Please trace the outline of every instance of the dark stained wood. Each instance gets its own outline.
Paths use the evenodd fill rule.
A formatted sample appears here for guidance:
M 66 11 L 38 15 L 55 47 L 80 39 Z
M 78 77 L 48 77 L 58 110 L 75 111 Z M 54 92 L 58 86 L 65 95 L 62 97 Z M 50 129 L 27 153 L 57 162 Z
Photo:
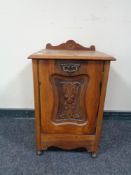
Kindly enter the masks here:
M 91 51 L 95 51 L 95 46 L 93 45 L 88 48 L 81 45 L 77 43 L 73 40 L 69 40 L 65 43 L 63 43 L 59 45 L 55 46 L 53 46 L 53 45 L 49 43 L 46 45 L 46 49 L 63 50 L 82 50 Z
M 57 122 L 61 123 L 66 121 L 67 122 L 74 122 L 83 123 L 86 119 L 86 112 L 85 107 L 82 111 L 83 106 L 85 105 L 84 103 L 84 99 L 86 92 L 88 80 L 88 76 L 84 75 L 81 75 L 70 77 L 58 75 L 54 75 L 53 77 L 52 75 L 52 84 L 54 91 L 54 97 L 55 101 L 57 98 L 56 107 L 54 111 L 54 116 L 53 121 L 57 123 Z
M 73 41 L 67 41 L 69 42 L 56 46 L 52 46 L 48 44 L 45 50 L 37 54 L 33 54 L 30 58 L 32 58 L 34 83 L 35 108 L 36 116 L 36 140 L 37 144 L 36 147 L 37 151 L 45 150 L 52 146 L 56 146 L 65 149 L 70 149 L 82 147 L 86 148 L 90 152 L 97 153 L 99 145 L 103 114 L 104 104 L 105 97 L 109 71 L 110 61 L 116 60 L 111 56 L 109 56 L 100 52 L 86 50 L 86 48 Z M 69 50 L 64 50 L 68 48 L 70 46 Z M 81 48 L 83 50 L 78 50 Z M 68 46 L 72 43 L 72 45 Z

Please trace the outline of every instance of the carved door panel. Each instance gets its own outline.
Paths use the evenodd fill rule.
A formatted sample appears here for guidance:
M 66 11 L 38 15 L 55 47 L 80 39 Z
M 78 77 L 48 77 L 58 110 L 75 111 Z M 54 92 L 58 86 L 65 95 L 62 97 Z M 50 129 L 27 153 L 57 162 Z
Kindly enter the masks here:
M 39 71 L 40 93 L 41 119 L 41 128 L 43 133 L 54 134 L 52 133 L 65 134 L 93 134 L 95 131 L 96 118 L 98 109 L 101 89 L 101 84 L 103 67 L 103 63 L 98 61 L 64 61 L 60 60 L 56 61 L 51 60 L 45 61 L 39 61 Z
M 53 121 L 57 123 L 69 122 L 73 122 L 82 123 L 86 120 L 86 116 L 85 114 L 86 112 L 84 106 L 84 97 L 88 79 L 89 78 L 85 75 L 79 75 L 74 77 L 62 76 L 58 75 L 54 75 L 53 77 L 52 75 L 52 84 L 54 88 L 54 97 L 56 101 L 56 107 L 54 108 L 54 112 Z

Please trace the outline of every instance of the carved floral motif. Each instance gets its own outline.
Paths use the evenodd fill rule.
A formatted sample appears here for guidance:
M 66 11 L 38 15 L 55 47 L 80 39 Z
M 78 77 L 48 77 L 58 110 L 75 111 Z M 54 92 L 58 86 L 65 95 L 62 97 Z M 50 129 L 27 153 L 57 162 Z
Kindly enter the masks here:
M 54 83 L 57 96 L 56 98 L 58 99 L 58 108 L 56 112 L 56 116 L 55 119 L 56 121 L 69 120 L 85 120 L 85 113 L 81 108 L 81 102 L 84 103 L 84 95 L 85 91 L 84 90 L 87 84 L 87 77 L 82 75 L 75 78 L 68 77 L 54 76 L 53 79 Z
M 77 97 L 78 93 L 80 90 L 80 83 L 78 82 L 61 82 L 63 90 L 63 107 L 62 112 L 61 110 L 59 114 L 59 111 L 57 114 L 58 118 L 62 118 L 60 119 L 67 117 L 68 119 L 72 118 L 73 119 L 80 119 L 80 115 L 79 111 L 77 111 L 78 106 L 78 102 Z

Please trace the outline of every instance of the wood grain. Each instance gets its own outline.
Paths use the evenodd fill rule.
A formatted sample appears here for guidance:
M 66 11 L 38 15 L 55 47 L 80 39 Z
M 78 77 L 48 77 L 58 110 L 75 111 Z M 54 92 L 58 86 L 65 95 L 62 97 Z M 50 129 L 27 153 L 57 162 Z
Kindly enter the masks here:
M 72 134 L 74 135 L 68 134 L 43 134 L 41 135 L 42 145 L 42 149 L 45 150 L 49 147 L 53 145 L 53 146 L 58 147 L 63 149 L 67 149 L 67 150 L 79 148 L 81 147 L 82 148 L 86 148 L 88 152 L 93 152 L 93 147 L 95 140 L 95 135 L 78 135 Z
M 65 149 L 72 149 L 82 147 L 86 148 L 90 152 L 97 153 L 100 141 L 100 136 L 102 124 L 104 104 L 108 79 L 110 64 L 110 62 L 116 60 L 112 56 L 96 51 L 94 46 L 87 48 L 75 42 L 75 41 L 70 40 L 65 43 L 55 46 L 50 45 L 52 44 L 47 44 L 46 48 L 30 56 L 32 60 L 33 69 L 34 87 L 34 92 L 36 123 L 36 147 L 37 151 L 46 150 L 48 147 L 53 146 L 59 147 Z
M 71 50 L 54 50 L 46 49 L 42 49 L 42 50 L 37 52 L 33 54 L 28 57 L 30 59 L 45 59 L 43 60 L 47 59 L 47 60 L 51 59 L 64 60 L 62 59 L 70 60 L 74 59 L 75 60 L 94 60 L 98 61 L 96 60 L 107 61 L 105 60 L 115 61 L 116 59 L 109 55 L 98 51 L 87 51 Z
M 95 51 L 95 46 L 93 45 L 88 48 L 89 47 L 85 47 L 77 43 L 73 40 L 69 40 L 65 43 L 63 43 L 61 44 L 56 46 L 52 46 L 50 43 L 46 45 L 46 49 L 43 49 L 33 54 L 28 57 L 30 59 L 49 59 L 66 59 L 71 60 L 69 59 L 82 60 L 108 60 L 115 61 L 116 59 L 109 55 L 98 51 Z
M 96 126 L 96 137 L 95 141 L 94 148 L 93 152 L 97 152 L 98 150 L 98 148 L 100 140 L 100 136 L 102 124 L 103 114 L 104 108 L 104 104 L 106 92 L 107 85 L 109 73 L 110 63 L 111 62 L 107 61 L 104 63 L 104 70 L 103 75 L 102 86 L 100 98 L 98 113 L 97 121 Z
M 95 129 L 96 118 L 99 104 L 100 92 L 100 86 L 102 77 L 103 63 L 99 61 L 99 62 L 92 61 L 88 62 L 83 61 L 85 62 L 80 62 L 81 65 L 78 71 L 71 73 L 65 72 L 61 70 L 60 63 L 61 65 L 62 61 L 56 62 L 53 60 L 46 60 L 42 61 L 43 60 L 39 61 L 39 73 L 40 89 L 40 93 L 41 115 L 41 127 L 42 131 L 40 132 L 51 134 L 55 133 L 59 133 L 82 134 L 89 134 L 94 133 Z M 55 122 L 56 118 L 57 118 L 57 114 L 61 107 L 62 112 L 64 112 L 63 105 L 66 101 L 62 99 L 62 100 L 58 99 L 60 98 L 60 94 L 62 90 L 59 84 L 59 92 L 57 95 L 53 84 L 51 80 L 53 76 L 57 76 L 55 75 L 59 76 L 65 81 L 70 78 L 72 77 L 72 81 L 74 81 L 79 78 L 76 77 L 83 78 L 81 77 L 85 76 L 89 77 L 88 84 L 88 85 L 85 84 L 86 82 L 85 78 L 83 83 L 82 90 L 83 92 L 85 87 L 85 93 L 83 97 L 82 96 L 82 92 L 79 98 L 77 93 L 76 96 L 80 99 L 76 100 L 80 102 L 80 107 L 78 104 L 78 109 L 74 110 L 79 112 L 84 113 L 85 119 L 81 121 L 80 121 L 76 119 L 61 120 L 61 122 Z M 65 114 L 67 114 L 68 110 L 71 110 L 71 108 L 67 110 Z M 71 103 L 69 106 L 71 107 Z M 72 93 L 71 96 L 73 95 Z M 66 76 L 66 80 L 65 79 Z
M 35 112 L 35 116 L 36 132 L 36 147 L 37 151 L 40 151 L 41 149 L 41 125 L 40 120 L 41 116 L 40 105 L 40 99 L 39 84 L 39 75 L 38 62 L 39 64 L 38 60 L 33 60 L 32 63 L 33 72 L 34 88 L 34 100 Z

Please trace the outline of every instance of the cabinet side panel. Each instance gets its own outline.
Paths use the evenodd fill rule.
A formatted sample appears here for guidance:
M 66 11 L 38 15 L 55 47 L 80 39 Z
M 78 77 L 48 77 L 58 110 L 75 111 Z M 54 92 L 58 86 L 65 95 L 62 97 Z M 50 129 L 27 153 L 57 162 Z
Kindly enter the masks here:
M 109 72 L 110 65 L 110 61 L 105 61 L 104 66 L 102 83 L 102 87 L 101 91 L 100 100 L 98 112 L 98 114 L 96 126 L 96 137 L 94 147 L 94 151 L 95 153 L 98 149 L 98 148 L 100 137 L 101 130 L 102 124 L 103 115 L 104 107 L 105 98 L 107 85 Z
M 103 63 L 104 62 L 96 61 L 98 62 L 93 61 L 89 61 L 87 65 L 87 73 L 89 77 L 89 81 L 88 86 L 86 93 L 85 99 L 86 101 L 86 107 L 88 118 L 88 124 L 89 122 L 88 128 L 89 132 L 87 133 L 94 134 L 95 132 L 96 126 L 96 122 L 98 110 L 100 98 L 101 87 L 100 87 L 102 79 Z
M 35 118 L 36 122 L 35 120 L 36 126 L 36 147 L 37 151 L 41 150 L 41 142 L 40 131 L 41 133 L 40 124 L 40 101 L 39 86 L 39 71 L 38 67 L 39 61 L 37 60 L 32 60 L 33 75 L 34 87 L 34 98 L 35 114 Z
M 39 73 L 40 89 L 40 97 L 41 113 L 41 132 L 43 133 L 47 133 L 48 129 L 50 131 L 52 131 L 52 124 L 51 120 L 53 113 L 53 106 L 57 105 L 56 104 L 53 94 L 53 91 L 52 86 L 50 82 L 50 75 L 53 74 L 54 74 L 54 62 L 53 60 L 47 61 L 49 60 L 40 60 L 39 63 Z

